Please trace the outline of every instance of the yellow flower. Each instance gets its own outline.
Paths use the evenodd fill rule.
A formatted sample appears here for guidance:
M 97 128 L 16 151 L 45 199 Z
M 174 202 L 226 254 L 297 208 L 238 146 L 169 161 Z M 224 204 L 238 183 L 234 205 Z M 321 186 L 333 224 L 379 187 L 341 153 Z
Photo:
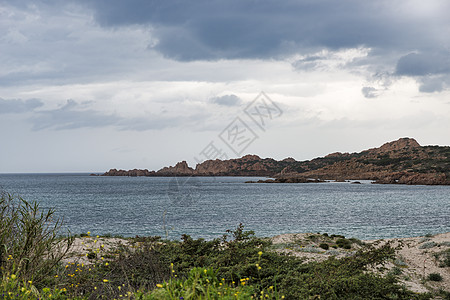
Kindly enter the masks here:
M 58 278 L 58 275 L 53 276 L 56 278 Z
M 32 284 L 32 281 L 28 281 L 29 284 Z
M 15 280 L 17 278 L 15 274 L 12 274 L 11 277 L 12 280 Z
M 91 233 L 89 230 L 87 233 L 88 237 Z
M 110 280 L 104 279 L 103 278 L 103 282 L 105 282 L 105 283 L 109 281 Z
M 258 254 L 260 256 L 263 254 L 262 251 L 259 251 Z
M 23 286 L 21 289 L 21 292 L 25 292 L 26 290 L 25 286 L 24 288 Z
M 162 288 L 164 286 L 162 284 L 158 284 L 156 285 L 158 288 Z

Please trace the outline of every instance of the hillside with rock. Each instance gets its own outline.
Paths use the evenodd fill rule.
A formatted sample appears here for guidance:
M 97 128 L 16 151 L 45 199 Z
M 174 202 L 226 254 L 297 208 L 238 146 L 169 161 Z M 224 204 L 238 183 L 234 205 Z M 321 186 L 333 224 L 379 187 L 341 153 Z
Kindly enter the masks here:
M 395 141 L 386 143 L 380 147 L 370 149 L 357 153 L 333 153 L 326 156 L 306 161 L 297 161 L 291 157 L 278 161 L 271 158 L 261 158 L 256 155 L 247 155 L 240 158 L 225 160 L 210 160 L 197 164 L 194 170 L 185 161 L 177 163 L 175 166 L 165 167 L 157 171 L 139 170 L 134 169 L 129 171 L 112 169 L 104 174 L 104 176 L 259 176 L 276 178 L 266 181 L 271 182 L 291 183 L 330 180 L 340 181 L 353 180 L 371 180 L 377 183 L 404 184 L 450 185 L 450 146 L 422 146 L 413 138 L 402 138 Z

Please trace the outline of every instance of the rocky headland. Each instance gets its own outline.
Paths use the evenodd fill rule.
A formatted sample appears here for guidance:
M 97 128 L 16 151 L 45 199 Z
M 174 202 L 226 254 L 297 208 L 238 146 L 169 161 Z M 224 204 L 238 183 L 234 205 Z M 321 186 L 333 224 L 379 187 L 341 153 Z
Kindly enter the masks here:
M 175 166 L 165 167 L 157 171 L 141 170 L 123 170 L 111 169 L 102 176 L 227 176 L 258 176 L 274 178 L 262 182 L 275 183 L 288 183 L 321 182 L 325 180 L 345 181 L 350 180 L 371 180 L 377 183 L 385 184 L 436 185 L 450 185 L 450 146 L 422 146 L 413 138 L 402 138 L 395 141 L 387 143 L 377 148 L 368 149 L 358 153 L 343 153 L 337 152 L 321 157 L 306 161 L 297 161 L 291 157 L 278 161 L 271 158 L 261 158 L 256 155 L 247 155 L 237 159 L 221 160 L 210 160 L 197 164 L 195 168 L 189 167 L 186 161 L 179 162 Z

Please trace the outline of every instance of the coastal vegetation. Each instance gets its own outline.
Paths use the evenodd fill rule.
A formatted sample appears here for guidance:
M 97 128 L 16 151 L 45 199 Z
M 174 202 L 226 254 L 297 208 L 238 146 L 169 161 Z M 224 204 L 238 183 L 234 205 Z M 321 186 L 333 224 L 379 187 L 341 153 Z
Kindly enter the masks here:
M 312 234 L 307 237 L 319 251 L 334 251 L 347 254 L 341 257 L 331 255 L 323 261 L 308 260 L 279 250 L 270 239 L 258 237 L 251 231 L 246 231 L 242 224 L 231 230 L 227 230 L 222 237 L 213 240 L 195 239 L 188 235 L 183 235 L 180 241 L 165 240 L 159 237 L 114 238 L 94 235 L 89 232 L 75 237 L 81 248 L 76 248 L 74 235 L 60 236 L 61 221 L 54 218 L 54 211 L 41 209 L 37 203 L 32 203 L 4 193 L 0 199 L 0 257 L 1 275 L 0 294 L 3 299 L 430 299 L 433 295 L 429 293 L 416 293 L 409 290 L 400 283 L 401 270 L 397 272 L 386 272 L 386 265 L 396 260 L 396 247 L 388 242 L 377 245 L 367 244 L 355 239 L 348 239 L 340 235 Z M 115 247 L 107 247 L 106 242 L 111 239 L 121 240 Z M 439 256 L 443 263 L 449 257 L 444 253 Z M 301 249 L 307 247 L 299 241 L 295 245 Z M 429 280 L 438 280 L 437 275 L 429 275 Z M 443 291 L 442 296 L 450 296 Z

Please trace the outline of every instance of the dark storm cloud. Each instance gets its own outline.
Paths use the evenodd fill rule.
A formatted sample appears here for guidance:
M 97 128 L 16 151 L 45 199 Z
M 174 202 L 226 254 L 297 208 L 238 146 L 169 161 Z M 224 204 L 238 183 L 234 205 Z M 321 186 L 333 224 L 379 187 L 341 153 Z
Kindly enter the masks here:
M 404 56 L 400 58 L 397 64 L 396 69 L 396 75 L 421 76 L 433 74 L 445 74 L 450 73 L 450 52 L 446 53 L 431 53 L 428 52 L 424 53 L 411 53 Z
M 425 93 L 441 92 L 446 89 L 450 82 L 450 52 L 425 51 L 421 53 L 410 53 L 400 58 L 396 66 L 395 75 L 415 77 L 419 85 L 419 91 Z
M 294 69 L 308 71 L 322 69 L 329 56 L 317 57 L 313 54 L 325 49 L 331 51 L 363 47 L 370 49 L 368 56 L 344 66 L 350 69 L 359 63 L 371 72 L 388 72 L 393 76 L 413 76 L 420 84 L 424 77 L 433 74 L 450 75 L 450 54 L 444 50 L 450 48 L 448 33 L 450 29 L 450 20 L 444 13 L 450 9 L 450 4 L 444 1 L 431 1 L 424 4 L 418 1 L 302 0 L 165 0 L 71 0 L 62 2 L 55 0 L 6 0 L 2 1 L 23 11 L 44 12 L 41 17 L 67 15 L 76 6 L 104 28 L 111 29 L 148 29 L 148 49 L 158 52 L 167 58 L 179 61 L 211 61 L 231 59 L 280 59 L 299 54 L 306 58 L 293 62 Z M 67 43 L 52 43 L 56 48 L 49 52 L 45 42 L 35 47 L 21 47 L 20 49 L 33 49 L 33 54 L 26 51 L 19 61 L 25 61 L 32 57 L 44 62 L 48 57 L 48 53 L 56 53 L 59 58 L 51 62 L 49 70 L 43 68 L 50 80 L 93 74 L 85 80 L 128 71 L 133 75 L 133 68 L 139 68 L 146 54 L 130 56 L 127 40 L 120 44 L 98 40 L 95 34 L 81 44 L 73 43 L 73 26 L 58 34 L 53 33 L 59 24 L 52 24 L 53 31 L 49 28 L 39 37 L 41 41 L 67 39 Z M 23 82 L 24 74 L 9 72 L 0 82 L 7 85 Z M 423 83 L 421 91 L 440 90 L 436 77 L 433 84 Z M 89 37 L 89 28 L 82 27 L 85 32 L 79 36 Z M 62 65 L 67 66 L 62 75 L 57 72 Z M 37 57 L 34 49 L 42 49 Z M 31 81 L 37 77 L 31 72 Z M 18 48 L 12 48 L 13 56 Z M 443 90 L 448 85 L 442 83 Z M 63 19 L 55 19 L 61 23 Z
M 44 105 L 43 104 L 41 100 L 37 99 L 30 99 L 26 100 L 16 99 L 10 99 L 8 100 L 0 98 L 0 114 L 17 113 L 21 113 L 30 112 L 37 108 L 38 108 Z
M 448 45 L 442 45 L 442 36 L 449 25 L 449 21 L 443 21 L 436 16 L 420 17 L 408 14 L 415 9 L 420 10 L 416 3 L 383 1 L 367 1 L 347 0 L 343 1 L 323 0 L 252 1 L 232 0 L 223 1 L 197 0 L 173 1 L 139 0 L 124 1 L 116 0 L 98 0 L 93 2 L 86 2 L 95 12 L 95 18 L 102 25 L 108 27 L 124 26 L 137 24 L 150 26 L 159 42 L 150 47 L 169 58 L 181 61 L 248 58 L 253 59 L 279 59 L 289 55 L 299 53 L 309 55 L 320 49 L 335 50 L 362 47 L 372 48 L 372 54 L 382 49 L 385 53 L 405 55 L 399 59 L 393 75 L 410 76 L 423 76 L 427 74 L 445 73 L 450 74 L 448 54 L 435 55 Z M 315 70 L 322 66 L 320 57 L 309 56 L 293 63 L 294 69 L 306 71 Z M 368 60 L 368 62 L 382 64 L 385 59 Z M 423 54 L 405 54 L 414 50 L 423 50 Z M 438 3 L 443 11 L 447 8 L 447 4 Z M 423 90 L 429 90 L 424 85 Z
M 364 45 L 371 47 L 399 47 L 403 45 L 416 48 L 425 42 L 429 42 L 428 35 L 423 35 L 425 28 L 416 22 L 400 20 L 383 5 L 388 2 L 373 2 L 352 0 L 340 1 L 325 0 L 283 1 L 250 1 L 234 0 L 220 1 L 200 0 L 172 1 L 138 0 L 125 1 L 115 0 L 85 1 L 90 6 L 94 8 L 96 20 L 104 26 L 118 26 L 138 24 L 152 26 L 159 40 L 155 48 L 166 56 L 180 60 L 235 58 L 260 58 L 277 57 L 310 49 L 325 47 L 331 49 L 349 48 Z
M 223 106 L 236 106 L 241 104 L 242 102 L 242 100 L 238 97 L 236 95 L 230 94 L 232 95 L 227 95 L 216 97 L 210 99 L 210 102 Z

